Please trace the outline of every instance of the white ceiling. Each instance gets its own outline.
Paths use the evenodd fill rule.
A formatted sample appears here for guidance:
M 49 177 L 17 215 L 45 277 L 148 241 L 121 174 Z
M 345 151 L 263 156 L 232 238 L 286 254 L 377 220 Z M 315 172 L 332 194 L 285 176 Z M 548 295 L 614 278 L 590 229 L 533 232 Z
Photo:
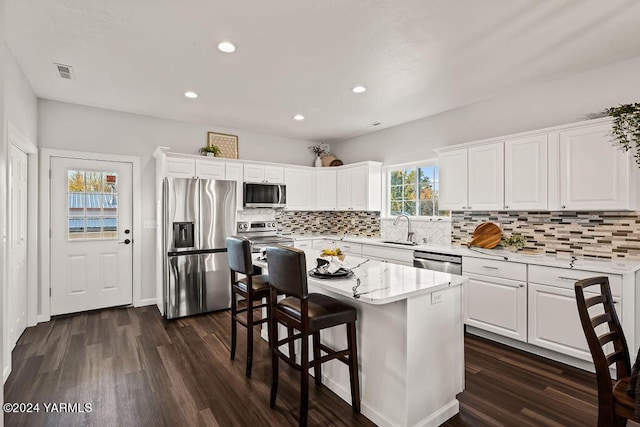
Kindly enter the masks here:
M 331 142 L 421 118 L 504 93 L 540 81 L 544 81 L 640 55 L 640 0 L 266 0 L 6 0 L 7 42 L 38 97 L 186 121 L 211 124 L 316 141 Z M 52 62 L 73 65 L 76 81 L 61 81 Z M 234 42 L 238 50 L 233 54 L 223 54 L 215 48 L 222 39 Z M 350 89 L 358 83 L 369 87 L 367 92 L 356 96 Z M 189 89 L 201 94 L 197 100 L 188 100 L 182 94 Z M 291 119 L 297 112 L 306 115 L 302 123 Z M 379 120 L 383 126 L 372 127 Z

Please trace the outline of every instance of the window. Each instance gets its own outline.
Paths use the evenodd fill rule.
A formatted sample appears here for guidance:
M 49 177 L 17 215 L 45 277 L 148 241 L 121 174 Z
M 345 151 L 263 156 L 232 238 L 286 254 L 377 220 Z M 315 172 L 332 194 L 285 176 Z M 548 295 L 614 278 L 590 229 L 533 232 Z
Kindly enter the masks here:
M 421 166 L 401 167 L 389 169 L 389 178 L 388 211 L 391 216 L 399 215 L 403 213 L 413 216 L 449 216 L 449 211 L 439 211 L 438 206 L 439 180 L 439 167 L 434 164 Z
M 67 224 L 68 240 L 99 240 L 114 239 L 118 237 L 118 205 L 117 176 L 116 172 L 68 170 L 68 193 L 67 197 L 68 211 Z

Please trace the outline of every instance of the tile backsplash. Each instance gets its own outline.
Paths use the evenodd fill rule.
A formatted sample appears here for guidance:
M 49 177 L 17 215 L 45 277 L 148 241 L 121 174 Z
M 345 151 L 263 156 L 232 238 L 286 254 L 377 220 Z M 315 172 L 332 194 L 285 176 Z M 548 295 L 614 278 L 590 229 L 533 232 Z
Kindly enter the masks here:
M 519 231 L 526 239 L 526 248 L 550 254 L 569 254 L 586 257 L 610 259 L 640 259 L 640 212 L 452 212 L 452 233 L 451 240 L 453 244 L 464 244 L 471 240 L 475 228 L 482 222 L 492 222 L 498 224 L 506 236 Z
M 411 219 L 411 227 L 414 234 L 414 241 L 423 243 L 425 238 L 427 243 L 442 244 L 449 244 L 451 241 L 451 233 L 452 225 L 451 220 Z M 395 218 L 385 218 L 380 220 L 381 237 L 385 240 L 406 240 L 407 234 L 408 223 L 406 219 L 400 219 L 397 225 L 393 225 Z
M 367 237 L 380 237 L 380 217 L 379 212 L 349 211 L 344 212 L 324 211 L 283 211 L 279 210 L 275 212 L 275 218 L 281 228 L 283 233 L 302 234 L 343 234 L 347 232 L 351 235 Z

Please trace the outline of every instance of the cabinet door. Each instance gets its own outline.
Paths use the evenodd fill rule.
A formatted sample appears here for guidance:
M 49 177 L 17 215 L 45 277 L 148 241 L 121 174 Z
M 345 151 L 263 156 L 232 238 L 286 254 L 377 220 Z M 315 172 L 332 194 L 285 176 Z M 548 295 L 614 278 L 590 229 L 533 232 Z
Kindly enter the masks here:
M 225 165 L 225 179 L 228 180 L 236 181 L 236 204 L 238 209 L 243 209 L 243 165 L 240 163 L 236 163 L 226 162 Z
M 342 169 L 337 171 L 336 203 L 336 210 L 352 210 L 352 182 L 351 178 L 352 174 L 352 169 Z
M 196 160 L 195 167 L 196 165 L 196 177 L 203 179 L 219 179 L 224 180 L 226 176 L 225 163 L 220 161 L 202 160 Z
M 265 171 L 264 166 L 260 165 L 248 164 L 244 164 L 244 182 L 264 182 L 265 178 Z
M 286 195 L 287 199 L 286 204 L 286 210 L 303 211 L 311 210 L 313 206 L 313 171 L 309 170 L 290 168 L 286 168 L 285 173 Z
M 502 142 L 468 148 L 468 209 L 475 210 L 504 210 L 504 147 Z
M 337 177 L 336 170 L 325 168 L 327 169 L 315 170 L 315 182 L 314 186 L 315 190 L 314 192 L 315 200 L 315 210 L 324 211 L 331 211 L 336 210 L 336 197 Z
M 592 360 L 577 311 L 575 294 L 573 290 L 529 283 L 528 288 L 529 317 L 528 322 L 528 342 L 535 345 L 588 361 Z M 619 318 L 622 318 L 622 309 L 619 297 L 614 297 L 614 305 Z M 598 303 L 598 306 L 590 309 L 590 315 L 603 314 L 602 305 Z M 605 333 L 606 329 L 604 324 L 596 328 L 599 334 Z M 612 346 L 608 351 L 605 346 L 605 354 L 613 351 Z M 594 293 L 587 296 L 595 296 Z
M 340 241 L 336 241 L 335 244 L 336 247 L 341 249 L 342 253 L 346 255 L 351 255 L 360 257 L 362 253 L 362 244 Z
M 462 210 L 467 209 L 467 149 L 462 149 L 441 153 L 438 158 L 440 182 L 439 180 L 439 210 Z
M 632 166 L 629 160 L 628 155 L 612 143 L 611 126 L 608 122 L 560 132 L 559 137 L 560 150 L 559 155 L 560 202 L 562 210 L 603 210 L 630 209 L 629 186 L 631 181 L 635 175 L 630 170 Z
M 358 211 L 365 211 L 369 209 L 368 202 L 369 185 L 368 166 L 359 166 L 351 169 L 351 209 Z
M 284 167 L 268 166 L 264 166 L 264 178 L 266 182 L 272 183 L 276 183 L 281 184 L 285 182 L 284 171 Z
M 294 247 L 299 249 L 306 250 L 312 250 L 313 248 L 313 241 L 311 240 L 303 240 L 299 241 L 297 239 L 294 243 Z
M 464 320 L 465 324 L 521 341 L 526 342 L 527 322 L 526 286 L 525 282 L 476 275 L 463 272 L 464 275 L 469 277 L 469 281 L 463 287 Z
M 504 210 L 546 210 L 548 206 L 547 201 L 547 154 L 548 148 L 547 135 L 543 134 L 505 141 L 505 168 L 504 185 L 505 203 Z
M 193 159 L 173 158 L 166 158 L 166 176 L 170 177 L 183 178 L 192 178 L 196 177 L 196 173 L 195 162 Z

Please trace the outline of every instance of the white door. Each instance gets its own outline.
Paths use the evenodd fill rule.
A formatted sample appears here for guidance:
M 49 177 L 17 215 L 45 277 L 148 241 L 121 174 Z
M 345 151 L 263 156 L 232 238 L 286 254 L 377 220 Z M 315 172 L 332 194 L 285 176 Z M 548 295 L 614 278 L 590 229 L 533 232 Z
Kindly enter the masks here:
M 468 173 L 467 166 L 467 149 L 451 151 L 441 153 L 438 158 L 440 181 L 439 182 L 440 187 L 439 198 L 439 208 L 442 210 L 459 210 L 468 209 L 467 200 L 468 191 L 467 182 Z
M 504 179 L 505 191 L 505 210 L 547 210 L 547 134 L 542 134 L 505 141 L 505 175 Z
M 132 303 L 132 245 L 133 241 L 132 218 L 132 163 L 51 157 L 51 241 L 51 314 L 55 315 L 95 309 Z
M 503 142 L 468 148 L 468 209 L 475 210 L 504 210 L 504 153 Z M 444 179 L 441 176 L 441 183 Z
M 27 154 L 11 144 L 10 149 L 9 175 L 10 179 L 8 187 L 10 204 L 9 209 L 9 252 L 10 274 L 7 299 L 8 315 L 8 348 L 13 349 L 18 339 L 26 327 L 27 321 L 27 210 L 27 194 L 28 190 L 27 181 Z

